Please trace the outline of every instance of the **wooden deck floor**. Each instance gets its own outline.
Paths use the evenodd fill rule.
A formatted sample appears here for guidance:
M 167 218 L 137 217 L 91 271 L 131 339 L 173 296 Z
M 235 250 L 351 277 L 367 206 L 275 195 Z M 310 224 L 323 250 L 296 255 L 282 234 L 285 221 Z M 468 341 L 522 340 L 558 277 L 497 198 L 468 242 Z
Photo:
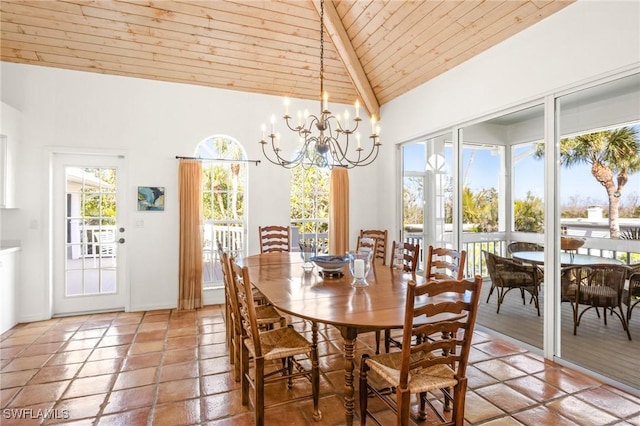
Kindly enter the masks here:
M 629 341 L 620 321 L 616 316 L 607 316 L 608 324 L 605 326 L 602 318 L 598 318 L 594 310 L 587 312 L 581 320 L 576 336 L 573 335 L 573 323 L 571 305 L 563 302 L 561 322 L 561 343 L 562 359 L 634 388 L 640 390 L 640 369 L 638 363 L 640 359 L 640 312 L 635 312 L 631 319 L 630 328 L 631 336 L 633 340 Z M 543 342 L 543 312 L 544 294 L 540 299 L 541 316 L 539 318 L 533 304 L 529 304 L 529 297 L 524 306 L 518 292 L 512 291 L 508 293 L 500 309 L 500 313 L 496 315 L 497 299 L 495 291 L 487 304 L 486 300 L 492 282 L 486 279 L 477 320 L 479 325 L 542 350 Z

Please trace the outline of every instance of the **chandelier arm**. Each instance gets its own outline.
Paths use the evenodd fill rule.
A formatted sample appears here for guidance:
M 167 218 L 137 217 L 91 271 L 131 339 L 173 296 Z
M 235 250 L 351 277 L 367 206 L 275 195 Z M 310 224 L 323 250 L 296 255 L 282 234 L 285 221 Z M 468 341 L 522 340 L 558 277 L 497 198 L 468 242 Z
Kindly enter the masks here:
M 264 155 L 267 160 L 274 164 L 279 165 L 286 168 L 291 168 L 296 167 L 301 158 L 301 152 L 294 160 L 287 160 L 278 153 L 282 150 L 280 148 L 276 147 L 275 143 L 276 135 L 272 134 L 268 136 L 271 140 L 271 148 L 276 157 L 275 160 L 268 155 L 265 149 L 266 141 L 261 141 L 262 149 Z
M 357 166 L 365 166 L 370 164 L 374 162 L 378 155 L 379 151 L 380 144 L 374 144 L 368 154 L 364 158 L 360 158 L 360 155 L 356 162 L 350 161 L 347 157 L 346 161 L 352 166 L 348 168 L 351 168 Z

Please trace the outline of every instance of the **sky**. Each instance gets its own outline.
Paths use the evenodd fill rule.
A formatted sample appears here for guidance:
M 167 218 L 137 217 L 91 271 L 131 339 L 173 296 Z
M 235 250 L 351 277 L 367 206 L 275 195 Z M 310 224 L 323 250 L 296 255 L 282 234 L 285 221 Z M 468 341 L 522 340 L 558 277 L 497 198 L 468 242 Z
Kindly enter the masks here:
M 572 197 L 578 197 L 580 201 L 590 200 L 594 204 L 600 203 L 604 206 L 608 205 L 606 190 L 595 180 L 590 171 L 590 164 L 572 166 L 570 169 L 561 168 L 561 203 L 568 203 Z M 473 192 L 483 189 L 497 187 L 500 173 L 500 156 L 492 154 L 489 150 L 476 150 L 471 159 L 471 150 L 466 149 L 463 154 L 463 168 L 467 174 L 466 183 Z M 516 199 L 524 199 L 528 191 L 542 199 L 544 190 L 543 159 L 537 160 L 531 156 L 515 164 L 515 191 Z M 424 170 L 424 158 L 421 144 L 415 144 L 407 147 L 405 158 L 405 170 Z M 630 194 L 634 194 L 640 199 L 640 172 L 631 175 L 623 190 L 621 202 L 625 202 Z M 467 172 L 466 171 L 470 164 L 471 169 Z

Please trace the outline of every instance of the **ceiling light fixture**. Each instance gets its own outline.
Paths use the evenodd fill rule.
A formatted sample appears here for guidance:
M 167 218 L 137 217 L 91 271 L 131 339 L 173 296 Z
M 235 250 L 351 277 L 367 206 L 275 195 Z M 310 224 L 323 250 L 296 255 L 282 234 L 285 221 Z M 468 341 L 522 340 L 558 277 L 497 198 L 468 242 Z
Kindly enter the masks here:
M 299 166 L 304 168 L 319 167 L 343 167 L 350 168 L 369 165 L 376 159 L 380 148 L 379 136 L 380 128 L 376 123 L 375 116 L 371 117 L 371 129 L 370 142 L 365 144 L 361 141 L 360 133 L 356 131 L 362 120 L 359 115 L 359 101 L 355 102 L 355 115 L 352 121 L 347 109 L 342 117 L 333 115 L 328 108 L 328 93 L 324 91 L 324 1 L 322 0 L 320 12 L 320 116 L 298 111 L 297 116 L 297 124 L 293 126 L 293 120 L 288 111 L 290 101 L 285 97 L 285 113 L 283 117 L 288 128 L 298 134 L 299 143 L 291 154 L 284 153 L 281 144 L 281 138 L 275 127 L 275 116 L 271 116 L 271 123 L 270 134 L 266 134 L 266 125 L 262 125 L 262 137 L 260 141 L 264 156 L 272 163 L 287 168 L 293 168 Z M 318 133 L 314 134 L 314 127 Z M 352 135 L 355 139 L 355 145 L 353 140 Z M 366 151 L 363 145 L 367 146 Z M 269 139 L 268 143 L 265 138 Z

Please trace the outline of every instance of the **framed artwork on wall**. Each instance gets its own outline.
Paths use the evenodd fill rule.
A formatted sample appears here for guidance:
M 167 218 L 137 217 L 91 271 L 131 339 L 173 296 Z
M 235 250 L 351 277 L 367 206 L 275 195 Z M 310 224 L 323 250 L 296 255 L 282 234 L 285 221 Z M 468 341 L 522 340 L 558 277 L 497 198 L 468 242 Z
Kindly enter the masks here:
M 161 187 L 139 186 L 138 188 L 137 211 L 164 211 L 164 206 L 165 188 Z

